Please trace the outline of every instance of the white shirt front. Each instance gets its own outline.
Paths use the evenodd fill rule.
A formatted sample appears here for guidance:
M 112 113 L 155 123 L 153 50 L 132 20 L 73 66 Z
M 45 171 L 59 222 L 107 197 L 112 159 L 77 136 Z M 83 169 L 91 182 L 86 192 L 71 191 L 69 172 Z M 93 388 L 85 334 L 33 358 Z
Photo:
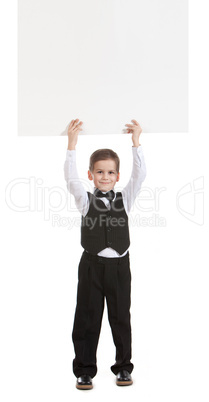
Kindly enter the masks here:
M 87 192 L 82 183 L 79 179 L 77 170 L 76 161 L 76 150 L 67 150 L 66 155 L 66 159 L 64 165 L 64 176 L 67 184 L 67 188 L 70 193 L 74 196 L 76 205 L 81 214 L 84 216 L 87 214 L 89 207 L 89 200 Z M 128 215 L 136 197 L 140 190 L 142 182 L 143 182 L 146 176 L 146 167 L 142 147 L 141 145 L 137 147 L 132 146 L 133 162 L 132 171 L 130 179 L 126 186 L 121 190 L 125 210 Z M 127 250 L 121 255 L 115 250 L 109 247 L 107 247 L 98 253 L 99 256 L 108 257 L 108 258 L 115 257 L 121 257 L 125 255 L 128 250 Z M 104 203 L 110 210 L 110 204 L 109 200 L 105 197 L 100 198 Z

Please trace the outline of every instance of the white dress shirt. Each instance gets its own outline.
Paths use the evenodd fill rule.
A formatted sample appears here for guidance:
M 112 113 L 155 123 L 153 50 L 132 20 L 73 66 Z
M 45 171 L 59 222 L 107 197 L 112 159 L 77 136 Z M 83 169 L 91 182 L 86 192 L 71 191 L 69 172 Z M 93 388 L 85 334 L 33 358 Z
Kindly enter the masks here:
M 67 150 L 66 155 L 66 159 L 64 165 L 64 176 L 67 184 L 67 188 L 70 193 L 74 196 L 76 205 L 81 214 L 84 216 L 87 214 L 89 207 L 89 200 L 87 192 L 84 187 L 78 176 L 76 162 L 76 150 Z M 136 197 L 140 190 L 142 182 L 143 182 L 146 176 L 146 167 L 142 147 L 141 145 L 137 147 L 132 147 L 133 160 L 133 164 L 131 176 L 129 181 L 125 187 L 121 191 L 125 210 L 128 216 L 130 211 Z M 128 249 L 121 255 L 115 250 L 110 247 L 107 247 L 98 253 L 99 256 L 108 257 L 108 258 L 115 257 L 122 257 L 127 253 Z M 110 210 L 110 204 L 109 200 L 105 197 L 100 198 L 104 203 Z

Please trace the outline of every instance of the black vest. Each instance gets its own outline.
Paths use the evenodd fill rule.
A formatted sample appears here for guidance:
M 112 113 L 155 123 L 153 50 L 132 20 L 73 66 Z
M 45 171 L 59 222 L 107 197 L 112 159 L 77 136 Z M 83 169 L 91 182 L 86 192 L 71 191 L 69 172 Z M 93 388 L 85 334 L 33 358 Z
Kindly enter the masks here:
M 95 255 L 105 248 L 110 247 L 117 251 L 119 254 L 123 254 L 128 248 L 130 244 L 128 221 L 128 216 L 125 210 L 123 202 L 122 193 L 117 191 L 115 200 L 111 202 L 111 207 L 109 211 L 103 201 L 95 196 L 91 193 L 87 191 L 89 199 L 89 209 L 87 214 L 81 218 L 81 244 L 84 249 L 90 253 Z

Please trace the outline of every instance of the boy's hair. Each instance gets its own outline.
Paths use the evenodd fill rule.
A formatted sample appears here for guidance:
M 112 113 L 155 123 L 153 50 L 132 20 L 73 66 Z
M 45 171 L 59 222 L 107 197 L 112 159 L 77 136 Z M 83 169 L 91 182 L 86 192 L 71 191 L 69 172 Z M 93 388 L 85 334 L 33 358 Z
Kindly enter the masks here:
M 92 153 L 92 154 L 90 157 L 89 169 L 92 173 L 94 166 L 94 164 L 98 161 L 102 160 L 111 159 L 115 161 L 116 165 L 116 169 L 117 173 L 119 172 L 120 164 L 120 160 L 117 154 L 117 153 L 110 149 L 99 149 Z

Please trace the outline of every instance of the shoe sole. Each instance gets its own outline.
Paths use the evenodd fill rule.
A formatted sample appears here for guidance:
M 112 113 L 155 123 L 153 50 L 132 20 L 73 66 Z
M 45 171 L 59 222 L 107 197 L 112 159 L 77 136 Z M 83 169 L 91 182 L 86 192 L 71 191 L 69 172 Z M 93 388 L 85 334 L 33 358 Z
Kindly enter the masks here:
M 84 390 L 88 390 L 93 388 L 93 385 L 80 385 L 76 384 L 76 388 L 79 389 Z
M 126 386 L 134 384 L 133 383 L 133 381 L 116 381 L 116 384 L 119 386 Z

